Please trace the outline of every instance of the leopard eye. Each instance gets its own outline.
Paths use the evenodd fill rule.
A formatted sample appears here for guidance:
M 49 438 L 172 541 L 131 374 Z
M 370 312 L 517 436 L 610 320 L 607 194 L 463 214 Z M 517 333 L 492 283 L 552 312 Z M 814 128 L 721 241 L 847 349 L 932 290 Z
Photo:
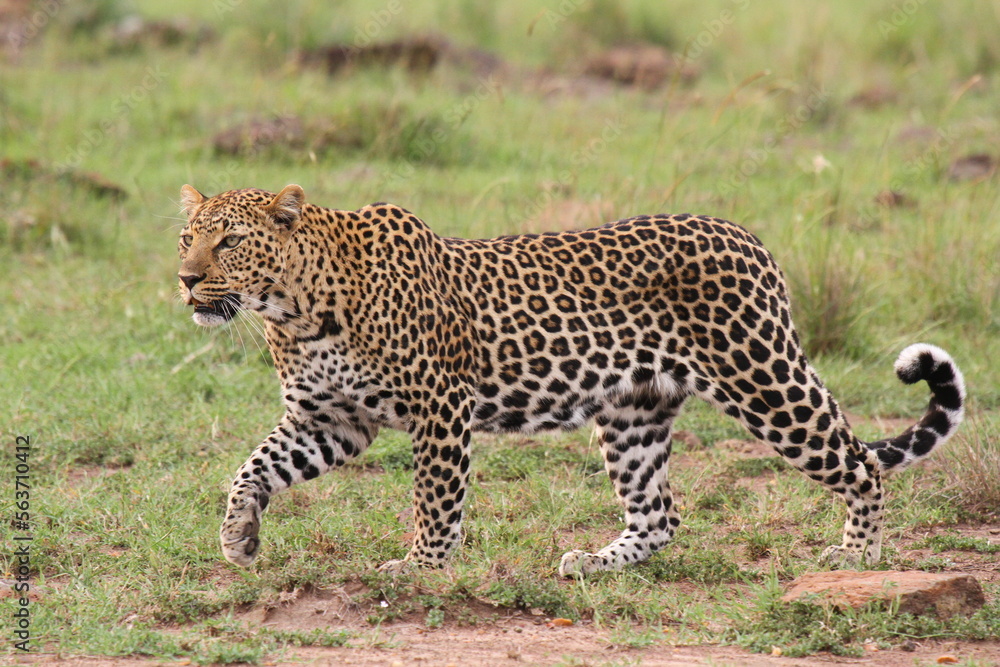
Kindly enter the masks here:
M 189 247 L 193 241 L 193 237 L 190 235 L 181 235 L 180 240 L 181 244 L 185 247 Z
M 239 235 L 227 235 L 220 244 L 226 248 L 234 248 L 239 245 L 243 241 L 243 237 Z

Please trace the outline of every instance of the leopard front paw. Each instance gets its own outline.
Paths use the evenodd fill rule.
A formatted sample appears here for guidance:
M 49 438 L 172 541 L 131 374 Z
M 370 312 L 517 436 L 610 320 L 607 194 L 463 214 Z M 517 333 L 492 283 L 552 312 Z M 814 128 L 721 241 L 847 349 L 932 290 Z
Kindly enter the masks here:
M 394 576 L 404 574 L 411 570 L 414 566 L 413 561 L 406 559 L 399 560 L 391 560 L 384 563 L 377 568 L 379 572 L 389 574 Z
M 560 562 L 559 571 L 560 576 L 571 578 L 581 578 L 592 573 L 612 569 L 607 558 L 580 550 L 573 550 L 563 555 Z
M 231 507 L 223 524 L 220 531 L 220 536 L 223 555 L 229 562 L 242 567 L 248 567 L 254 560 L 259 550 L 260 542 L 258 538 L 261 512 L 260 506 L 255 502 L 249 502 L 240 507 Z
M 862 555 L 859 550 L 840 545 L 833 545 L 826 548 L 819 557 L 819 562 L 834 569 L 857 569 L 862 564 L 863 560 Z

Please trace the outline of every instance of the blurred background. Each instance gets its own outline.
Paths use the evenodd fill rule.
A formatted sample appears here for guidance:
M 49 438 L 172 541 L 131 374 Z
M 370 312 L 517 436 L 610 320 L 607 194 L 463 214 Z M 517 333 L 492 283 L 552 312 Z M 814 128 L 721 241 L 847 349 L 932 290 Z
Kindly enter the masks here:
M 891 362 L 903 346 L 921 339 L 948 348 L 967 375 L 973 412 L 992 443 L 1000 394 L 1000 224 L 1000 4 L 975 0 L 787 3 L 770 0 L 637 0 L 288 2 L 107 0 L 88 2 L 0 0 L 0 320 L 0 417 L 4 433 L 32 433 L 38 482 L 49 488 L 50 520 L 99 532 L 131 531 L 168 502 L 146 487 L 200 469 L 210 488 L 182 487 L 192 513 L 220 507 L 230 472 L 281 413 L 277 385 L 257 332 L 243 324 L 215 333 L 196 328 L 175 293 L 179 187 L 188 182 L 207 194 L 248 186 L 272 190 L 298 182 L 312 203 L 351 210 L 381 199 L 407 207 L 441 234 L 474 237 L 586 227 L 642 213 L 693 212 L 732 218 L 760 236 L 784 269 L 793 288 L 793 314 L 809 351 L 847 410 L 888 416 L 917 414 L 926 388 L 902 389 L 891 373 Z M 121 512 L 80 509 L 74 494 L 108 494 L 104 481 L 81 492 L 75 482 L 100 470 L 130 470 L 118 483 Z M 40 572 L 73 569 L 85 547 L 51 528 Z M 205 559 L 214 559 L 215 510 L 205 518 Z
M 73 3 L 6 0 L 0 7 L 0 175 L 0 250 L 10 267 L 0 324 L 7 340 L 26 336 L 53 358 L 38 364 L 37 376 L 66 363 L 66 348 L 82 337 L 122 336 L 115 351 L 131 350 L 130 336 L 149 326 L 155 338 L 188 324 L 172 296 L 178 188 L 188 182 L 208 194 L 245 186 L 274 190 L 299 182 L 313 203 L 350 210 L 381 199 L 409 207 L 441 234 L 471 236 L 584 227 L 645 212 L 695 212 L 727 217 L 750 227 L 771 248 L 793 284 L 796 318 L 811 354 L 880 361 L 916 337 L 936 340 L 976 364 L 997 340 L 999 281 L 997 255 L 1000 11 L 995 3 L 850 2 L 820 7 L 740 0 L 663 3 L 566 0 L 551 3 L 419 2 L 150 2 L 123 0 Z M 996 403 L 999 381 L 985 362 L 976 399 Z M 29 375 L 6 386 L 38 387 Z M 208 334 L 185 330 L 186 345 Z M 57 329 L 59 345 L 45 344 Z

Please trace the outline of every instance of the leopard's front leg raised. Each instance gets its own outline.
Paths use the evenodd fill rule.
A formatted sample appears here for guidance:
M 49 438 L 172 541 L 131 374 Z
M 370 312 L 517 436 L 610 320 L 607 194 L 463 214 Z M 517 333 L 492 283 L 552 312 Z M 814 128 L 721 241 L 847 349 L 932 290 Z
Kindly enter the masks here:
M 358 422 L 330 420 L 325 422 L 298 414 L 287 413 L 279 424 L 238 470 L 229 494 L 226 516 L 220 531 L 221 546 L 225 558 L 234 564 L 244 567 L 251 565 L 259 550 L 259 532 L 262 514 L 268 505 L 270 497 L 299 482 L 314 478 L 339 466 L 367 449 L 377 433 L 377 428 Z
M 474 403 L 467 392 L 457 388 L 427 409 L 414 421 L 410 429 L 413 445 L 414 467 L 414 539 L 410 550 L 403 560 L 390 561 L 379 567 L 381 572 L 400 573 L 409 564 L 442 568 L 461 538 L 461 527 L 470 463 L 470 425 Z

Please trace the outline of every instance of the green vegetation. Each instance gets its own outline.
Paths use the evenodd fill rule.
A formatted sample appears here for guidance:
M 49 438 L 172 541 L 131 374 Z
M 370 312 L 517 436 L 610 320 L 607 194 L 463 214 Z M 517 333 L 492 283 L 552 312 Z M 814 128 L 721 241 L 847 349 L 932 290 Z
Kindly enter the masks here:
M 663 211 L 707 213 L 739 221 L 762 238 L 789 276 L 797 324 L 818 368 L 864 438 L 883 434 L 874 417 L 916 417 L 926 401 L 926 387 L 901 387 L 891 370 L 896 353 L 909 343 L 925 340 L 950 350 L 967 376 L 972 420 L 931 465 L 889 479 L 886 566 L 954 570 L 950 557 L 992 562 L 997 545 L 961 531 L 1000 523 L 1000 280 L 996 136 L 1000 135 L 1000 30 L 991 3 L 875 3 L 627 2 L 292 2 L 103 0 L 52 4 L 20 39 L 0 45 L 0 193 L 0 427 L 5 440 L 0 472 L 13 479 L 13 437 L 30 436 L 33 604 L 32 643 L 69 654 L 182 657 L 201 663 L 267 662 L 302 646 L 374 646 L 391 623 L 407 618 L 428 628 L 491 622 L 474 605 L 592 621 L 616 645 L 727 642 L 761 651 L 857 653 L 865 640 L 887 646 L 918 637 L 982 638 L 1000 621 L 997 583 L 986 584 L 991 603 L 974 617 L 940 622 L 874 609 L 848 614 L 777 603 L 780 583 L 814 567 L 822 548 L 840 539 L 843 505 L 776 459 L 746 459 L 713 443 L 747 434 L 703 404 L 689 405 L 678 426 L 701 437 L 703 447 L 679 446 L 670 473 L 684 521 L 675 543 L 644 566 L 579 582 L 558 580 L 557 561 L 567 549 L 600 547 L 619 530 L 619 513 L 589 431 L 535 438 L 477 438 L 465 543 L 451 570 L 387 579 L 373 568 L 406 553 L 411 476 L 409 442 L 400 433 L 384 432 L 362 459 L 273 500 L 264 524 L 262 555 L 248 572 L 224 564 L 216 541 L 231 475 L 282 414 L 276 380 L 259 332 L 244 322 L 214 333 L 194 326 L 175 289 L 178 188 L 188 182 L 206 192 L 299 183 L 316 204 L 353 209 L 381 199 L 405 205 L 443 234 L 473 237 L 594 225 L 613 218 Z M 346 589 L 358 621 L 346 629 L 279 631 L 246 621 L 251 610 L 275 608 L 300 594 Z M 436 67 L 358 59 L 333 74 L 309 63 L 307 51 L 335 42 L 360 45 L 443 35 Z M 583 75 L 591 58 L 609 48 L 634 42 L 662 47 L 680 58 L 657 85 L 616 84 Z M 14 494 L 9 483 L 0 497 L 3 520 L 0 578 L 10 580 L 17 566 L 7 546 Z M 915 563 L 905 553 L 929 547 L 935 555 Z
M 996 638 L 996 628 L 1000 618 L 1000 610 L 995 604 L 984 608 L 969 617 L 954 617 L 945 621 L 932 616 L 915 616 L 886 608 L 880 603 L 871 603 L 861 610 L 842 610 L 803 602 L 785 603 L 780 600 L 783 590 L 776 580 L 772 580 L 753 590 L 754 597 L 750 603 L 738 609 L 730 633 L 736 643 L 759 652 L 769 652 L 774 647 L 781 647 L 783 655 L 794 657 L 825 651 L 836 655 L 859 656 L 863 654 L 865 643 L 883 650 L 908 641 L 936 638 L 990 639 Z

